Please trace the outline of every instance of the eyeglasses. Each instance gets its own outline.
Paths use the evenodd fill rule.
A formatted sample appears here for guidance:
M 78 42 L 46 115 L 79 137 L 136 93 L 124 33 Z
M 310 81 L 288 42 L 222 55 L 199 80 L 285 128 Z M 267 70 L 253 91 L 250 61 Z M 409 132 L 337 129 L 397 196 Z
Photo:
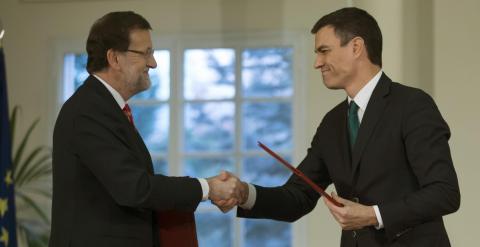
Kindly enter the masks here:
M 141 55 L 146 59 L 147 59 L 153 56 L 154 52 L 154 50 L 149 48 L 145 51 L 141 51 L 129 49 L 126 50 L 126 52 L 130 52 Z

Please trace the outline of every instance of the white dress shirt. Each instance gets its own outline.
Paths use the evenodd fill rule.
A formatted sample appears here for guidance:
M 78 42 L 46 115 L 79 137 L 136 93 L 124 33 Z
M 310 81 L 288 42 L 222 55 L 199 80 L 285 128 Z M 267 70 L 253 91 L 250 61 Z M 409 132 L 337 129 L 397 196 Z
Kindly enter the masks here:
M 356 94 L 353 100 L 359 107 L 358 112 L 358 118 L 360 123 L 361 125 L 361 123 L 369 101 L 374 89 L 378 83 L 379 80 L 382 74 L 382 70 L 380 70 L 360 91 Z M 377 204 L 373 206 L 375 213 L 376 217 L 379 224 L 374 228 L 378 229 L 382 229 L 384 227 L 382 218 Z M 348 101 L 349 105 L 352 100 L 348 95 Z

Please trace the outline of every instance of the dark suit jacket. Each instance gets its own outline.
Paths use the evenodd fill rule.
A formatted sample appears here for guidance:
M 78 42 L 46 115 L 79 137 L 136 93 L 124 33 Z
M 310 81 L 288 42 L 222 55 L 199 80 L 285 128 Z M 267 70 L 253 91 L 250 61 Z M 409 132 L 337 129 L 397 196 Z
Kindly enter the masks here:
M 161 175 L 153 175 L 151 156 L 138 133 L 128 120 L 108 90 L 95 77 L 90 76 L 85 82 L 63 106 L 56 122 L 53 138 L 53 197 L 50 247 L 103 247 L 140 246 L 151 247 L 158 244 L 157 234 L 153 210 L 168 210 L 172 209 L 188 211 L 194 211 L 202 198 L 201 186 L 197 179 L 185 177 L 169 177 Z
M 457 178 L 451 158 L 448 142 L 450 131 L 431 97 L 422 91 L 393 82 L 384 73 L 372 94 L 362 120 L 355 146 L 350 150 L 347 129 L 347 99 L 326 114 L 316 132 L 307 155 L 298 167 L 302 171 L 310 178 L 324 188 L 333 183 L 340 196 L 367 205 L 378 205 L 385 227 L 381 230 L 368 227 L 358 231 L 342 231 L 341 246 L 420 246 L 450 246 L 449 240 L 443 224 L 442 216 L 454 212 L 459 208 L 460 196 Z M 266 218 L 287 221 L 294 221 L 311 211 L 316 205 L 319 195 L 296 176 L 291 176 L 285 185 L 272 188 L 257 187 L 257 200 L 252 210 L 238 209 L 238 216 L 250 218 Z

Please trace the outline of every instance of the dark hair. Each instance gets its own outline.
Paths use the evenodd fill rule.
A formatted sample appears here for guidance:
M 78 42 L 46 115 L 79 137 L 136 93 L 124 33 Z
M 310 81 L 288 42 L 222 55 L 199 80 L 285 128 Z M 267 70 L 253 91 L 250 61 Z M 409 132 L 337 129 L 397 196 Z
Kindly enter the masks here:
M 119 51 L 126 51 L 130 44 L 129 36 L 131 31 L 135 29 L 147 30 L 151 30 L 151 26 L 145 18 L 138 14 L 131 11 L 125 11 L 123 12 L 112 12 L 105 15 L 96 21 L 91 28 L 87 41 L 86 48 L 88 56 L 87 65 L 87 71 L 91 73 L 99 71 L 107 67 L 108 64 L 106 56 L 108 50 L 111 49 Z
M 326 26 L 331 26 L 334 28 L 336 36 L 341 40 L 341 47 L 345 45 L 351 40 L 356 37 L 360 37 L 364 40 L 369 59 L 372 63 L 377 65 L 382 66 L 382 36 L 381 31 L 375 19 L 368 13 L 364 10 L 353 7 L 339 9 L 338 10 L 324 16 L 317 21 L 311 30 L 312 35 L 316 33 L 322 28 Z

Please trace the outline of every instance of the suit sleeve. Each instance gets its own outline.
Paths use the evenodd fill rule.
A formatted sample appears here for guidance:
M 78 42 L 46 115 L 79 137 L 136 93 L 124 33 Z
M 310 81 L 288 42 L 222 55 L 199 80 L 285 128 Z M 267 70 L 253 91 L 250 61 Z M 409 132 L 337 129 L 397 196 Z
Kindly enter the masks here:
M 116 132 L 121 130 L 111 126 L 91 115 L 81 114 L 74 121 L 74 130 L 72 144 L 77 157 L 93 174 L 118 204 L 124 206 L 160 210 L 169 210 L 174 209 L 178 210 L 191 211 L 195 210 L 202 198 L 201 186 L 197 179 L 185 177 L 172 177 L 149 174 L 146 159 L 130 148 L 128 143 Z
M 278 220 L 282 221 L 293 222 L 312 211 L 316 204 L 319 198 L 319 194 L 315 191 L 307 184 L 296 175 L 292 175 L 284 185 L 277 187 L 268 188 L 256 185 L 255 184 L 257 196 L 254 207 L 250 210 L 246 210 L 239 207 L 237 213 L 237 217 L 254 218 L 261 218 Z M 328 172 L 323 162 L 319 153 L 318 138 L 320 127 L 319 127 L 306 156 L 298 167 L 302 172 L 314 182 L 325 189 L 331 182 Z
M 392 238 L 414 226 L 456 211 L 460 205 L 460 193 L 456 174 L 451 157 L 448 142 L 450 135 L 449 127 L 443 119 L 432 98 L 418 89 L 407 101 L 403 114 L 402 132 L 407 158 L 413 173 L 416 177 L 420 189 L 396 201 L 378 204 L 383 219 L 387 235 Z

